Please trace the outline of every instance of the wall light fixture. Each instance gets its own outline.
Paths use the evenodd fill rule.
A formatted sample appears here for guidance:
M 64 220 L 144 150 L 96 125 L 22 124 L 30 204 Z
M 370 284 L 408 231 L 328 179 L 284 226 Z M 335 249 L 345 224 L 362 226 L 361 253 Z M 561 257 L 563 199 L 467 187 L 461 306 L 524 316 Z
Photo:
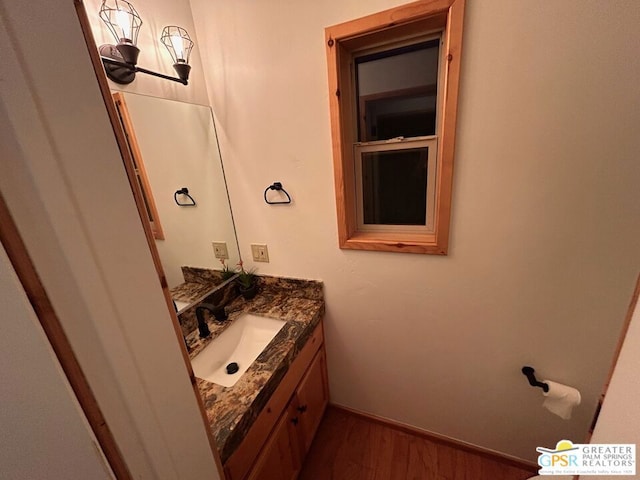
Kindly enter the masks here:
M 169 76 L 137 66 L 137 61 L 140 50 L 137 46 L 138 33 L 143 22 L 133 5 L 125 0 L 103 0 L 98 14 L 116 40 L 116 45 L 106 44 L 99 47 L 101 58 L 108 78 L 119 84 L 130 84 L 135 78 L 135 74 L 139 72 L 181 83 L 187 86 L 190 70 L 189 59 L 194 43 L 185 29 L 177 26 L 167 26 L 163 30 L 160 40 L 167 48 L 174 62 L 174 67 L 178 77 Z

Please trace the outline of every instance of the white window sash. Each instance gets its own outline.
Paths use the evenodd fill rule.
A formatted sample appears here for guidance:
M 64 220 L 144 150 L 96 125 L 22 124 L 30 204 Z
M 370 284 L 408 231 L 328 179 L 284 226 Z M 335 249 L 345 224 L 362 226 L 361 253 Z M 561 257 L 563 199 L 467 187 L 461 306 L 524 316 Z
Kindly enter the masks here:
M 437 136 L 427 136 L 423 137 L 415 137 L 406 139 L 402 137 L 387 140 L 368 142 L 362 142 L 354 144 L 354 153 L 356 189 L 356 210 L 357 230 L 361 232 L 383 232 L 406 233 L 433 233 L 435 220 L 435 190 L 437 170 L 437 146 L 438 140 Z M 427 185 L 425 202 L 427 206 L 425 225 L 396 225 L 364 224 L 364 218 L 362 162 L 362 154 L 376 152 L 398 151 L 428 147 L 427 170 Z

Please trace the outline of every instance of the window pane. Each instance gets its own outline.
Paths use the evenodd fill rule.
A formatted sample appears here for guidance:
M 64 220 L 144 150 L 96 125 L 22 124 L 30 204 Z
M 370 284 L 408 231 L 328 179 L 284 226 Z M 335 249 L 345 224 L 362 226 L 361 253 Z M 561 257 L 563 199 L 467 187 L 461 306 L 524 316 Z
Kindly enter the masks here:
M 426 225 L 427 174 L 428 152 L 429 147 L 411 149 L 361 153 L 362 167 L 363 215 L 364 224 L 391 225 Z
M 400 136 L 408 137 L 436 135 L 436 105 L 439 47 L 440 39 L 422 43 L 356 58 L 356 79 L 358 100 L 357 104 L 359 131 L 359 141 L 383 140 Z

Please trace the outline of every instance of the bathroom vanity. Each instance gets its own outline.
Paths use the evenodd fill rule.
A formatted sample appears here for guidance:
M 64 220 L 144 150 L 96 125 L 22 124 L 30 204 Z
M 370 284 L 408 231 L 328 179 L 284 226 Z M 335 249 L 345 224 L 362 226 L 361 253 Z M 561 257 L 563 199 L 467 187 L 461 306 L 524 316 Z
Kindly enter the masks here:
M 284 320 L 285 324 L 263 351 L 232 387 L 226 387 L 197 378 L 197 383 L 203 400 L 211 431 L 223 463 L 225 476 L 228 480 L 291 479 L 297 476 L 328 402 L 328 390 L 322 318 L 325 310 L 321 282 L 269 277 L 261 277 L 261 291 L 253 300 L 237 298 L 227 305 L 228 320 L 220 323 L 211 318 L 207 321 L 212 334 L 208 339 L 199 339 L 197 328 L 186 336 L 191 358 L 195 358 L 204 348 L 212 342 L 236 319 L 245 313 Z
M 223 279 L 220 268 L 232 268 L 241 261 L 212 113 L 207 107 L 128 93 L 114 94 L 117 111 L 128 142 L 125 162 L 142 221 L 149 225 L 147 232 L 151 250 L 162 263 L 160 282 L 169 286 L 189 355 L 193 359 L 205 350 L 201 363 L 207 371 L 233 366 L 231 374 L 241 375 L 237 382 L 226 382 L 219 377 L 203 375 L 216 383 L 194 375 L 192 379 L 200 391 L 212 436 L 224 468 L 225 477 L 232 480 L 259 479 L 271 480 L 296 478 L 327 404 L 328 393 L 322 317 L 325 310 L 321 282 L 261 277 L 260 293 L 252 300 L 237 299 L 234 281 Z M 211 335 L 204 339 L 199 338 L 197 312 L 216 309 L 222 304 L 229 318 L 220 323 L 209 317 L 207 323 Z M 252 343 L 255 361 L 251 362 L 248 356 L 222 363 L 225 349 L 240 350 L 233 340 L 239 329 L 241 342 Z M 261 328 L 275 319 L 286 322 L 264 348 L 254 346 L 252 334 L 262 336 Z M 268 323 L 257 319 L 249 335 L 245 328 L 246 313 L 272 320 Z M 174 131 L 190 131 L 189 142 L 175 142 Z M 203 239 L 214 239 L 225 255 L 211 255 L 211 243 Z M 185 203 L 185 191 L 193 195 L 191 203 Z M 230 327 L 240 317 L 245 319 Z

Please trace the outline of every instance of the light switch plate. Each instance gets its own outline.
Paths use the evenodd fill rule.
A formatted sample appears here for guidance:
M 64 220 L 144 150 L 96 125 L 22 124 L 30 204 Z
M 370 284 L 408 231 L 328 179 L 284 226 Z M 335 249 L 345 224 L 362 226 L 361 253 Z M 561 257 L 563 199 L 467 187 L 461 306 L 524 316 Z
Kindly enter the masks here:
M 258 262 L 262 262 L 269 263 L 268 249 L 266 244 L 251 244 L 252 256 L 254 261 Z
M 219 259 L 229 259 L 228 251 L 226 242 L 212 242 L 215 257 Z

